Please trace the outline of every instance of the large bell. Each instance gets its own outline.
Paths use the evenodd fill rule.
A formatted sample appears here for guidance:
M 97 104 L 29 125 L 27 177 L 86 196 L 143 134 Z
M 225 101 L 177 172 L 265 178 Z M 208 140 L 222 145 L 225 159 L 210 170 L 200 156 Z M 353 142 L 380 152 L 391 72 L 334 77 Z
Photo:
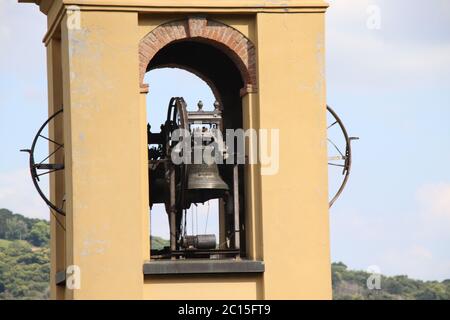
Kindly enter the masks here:
M 229 190 L 228 185 L 224 182 L 219 173 L 218 167 L 216 163 L 210 164 L 202 163 L 204 164 L 194 164 L 188 165 L 188 183 L 187 188 L 189 195 L 189 200 L 192 202 L 204 202 L 211 199 L 222 197 L 225 191 Z
M 188 168 L 188 190 L 203 189 L 208 189 L 229 190 L 228 185 L 224 182 L 220 176 L 217 164 L 191 164 Z

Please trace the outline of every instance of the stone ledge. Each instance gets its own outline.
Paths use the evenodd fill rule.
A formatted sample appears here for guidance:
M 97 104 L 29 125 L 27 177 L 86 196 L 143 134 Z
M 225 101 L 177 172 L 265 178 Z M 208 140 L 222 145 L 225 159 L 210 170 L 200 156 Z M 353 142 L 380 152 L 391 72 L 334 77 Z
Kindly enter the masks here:
M 55 274 L 55 281 L 56 285 L 64 285 L 66 281 L 66 272 L 64 271 L 60 271 Z
M 197 259 L 195 260 L 180 260 L 174 261 L 170 260 L 162 261 L 149 261 L 144 263 L 143 270 L 144 275 L 160 275 L 183 274 L 216 274 L 239 273 L 263 273 L 265 270 L 264 261 L 240 260 L 215 260 Z

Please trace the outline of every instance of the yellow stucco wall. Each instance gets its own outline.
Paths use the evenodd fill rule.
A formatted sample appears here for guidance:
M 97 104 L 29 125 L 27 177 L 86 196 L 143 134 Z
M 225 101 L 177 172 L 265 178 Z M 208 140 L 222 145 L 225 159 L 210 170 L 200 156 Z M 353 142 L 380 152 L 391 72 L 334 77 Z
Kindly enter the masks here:
M 187 299 L 201 300 L 210 299 L 230 299 L 247 300 L 264 299 L 264 294 L 261 276 L 233 275 L 211 275 L 207 276 L 198 275 L 194 276 L 180 276 L 172 277 L 168 276 L 162 277 L 160 276 L 146 279 L 144 287 L 144 299 L 176 299 L 180 300 Z
M 51 115 L 60 110 L 63 105 L 62 65 L 61 60 L 61 42 L 57 39 L 53 39 L 47 46 L 48 91 L 49 103 L 48 114 Z M 54 273 L 58 270 L 64 270 L 66 264 L 65 261 L 66 256 L 65 247 L 65 217 L 56 215 L 50 215 L 51 235 L 51 269 Z M 64 172 L 58 172 L 50 176 L 51 191 L 50 198 L 53 203 L 62 204 L 65 191 Z M 55 120 L 49 123 L 49 135 L 53 141 L 60 142 L 64 142 L 64 129 L 63 116 L 58 116 Z M 64 288 L 55 286 L 55 277 L 50 277 L 50 286 L 56 289 L 52 291 L 52 298 L 60 298 L 64 297 Z M 64 163 L 63 153 L 58 151 L 56 159 L 56 155 L 51 158 L 52 163 Z M 56 147 L 54 143 L 49 143 L 50 152 L 55 151 Z
M 146 176 L 141 174 L 146 166 L 145 141 L 142 134 L 146 130 L 144 116 L 139 107 L 138 77 L 137 34 L 137 14 L 116 12 L 83 12 L 83 26 L 82 30 L 69 30 L 63 25 L 62 40 L 65 58 L 63 71 L 65 88 L 64 104 L 66 120 L 69 124 L 66 128 L 66 150 L 70 150 L 66 159 L 66 174 L 70 190 L 67 203 L 68 235 L 68 264 L 79 265 L 81 272 L 81 289 L 73 291 L 73 298 L 141 298 L 143 285 L 142 268 L 142 212 L 148 210 L 148 200 L 142 189 Z
M 324 60 L 324 23 L 322 14 L 257 14 L 258 40 L 259 84 L 259 108 L 261 128 L 280 128 L 280 162 L 278 175 L 261 177 L 262 226 L 264 259 L 267 268 L 264 276 L 265 298 L 331 298 L 327 188 L 327 171 Z
M 66 265 L 78 265 L 81 270 L 81 289 L 56 293 L 56 286 L 52 285 L 52 297 L 81 299 L 114 298 L 137 299 L 213 299 L 218 298 L 229 299 L 331 299 L 328 216 L 324 60 L 324 3 L 320 1 L 285 1 L 285 7 L 263 6 L 251 1 L 221 1 L 210 7 L 210 17 L 236 28 L 254 42 L 257 50 L 259 92 L 243 96 L 244 127 L 280 129 L 280 164 L 278 173 L 271 176 L 262 176 L 259 164 L 246 168 L 247 237 L 249 258 L 264 260 L 266 270 L 263 275 L 214 275 L 143 277 L 142 263 L 149 258 L 148 193 L 145 95 L 139 91 L 138 46 L 141 38 L 162 23 L 187 16 L 196 8 L 203 13 L 208 12 L 208 6 L 198 8 L 199 2 L 173 0 L 157 12 L 154 2 L 141 0 L 129 3 L 114 1 L 117 5 L 109 9 L 103 0 L 101 10 L 91 6 L 84 8 L 87 3 L 98 5 L 98 1 L 63 1 L 81 5 L 82 30 L 68 30 L 62 1 L 55 0 L 49 10 L 49 32 L 45 38 L 49 51 L 49 65 L 61 65 L 63 84 L 65 159 L 67 211 L 64 258 Z M 60 37 L 61 56 L 54 60 L 51 48 Z M 62 266 L 52 262 L 52 277 Z M 56 236 L 52 236 L 52 250 L 56 250 Z M 49 77 L 49 86 L 56 85 Z

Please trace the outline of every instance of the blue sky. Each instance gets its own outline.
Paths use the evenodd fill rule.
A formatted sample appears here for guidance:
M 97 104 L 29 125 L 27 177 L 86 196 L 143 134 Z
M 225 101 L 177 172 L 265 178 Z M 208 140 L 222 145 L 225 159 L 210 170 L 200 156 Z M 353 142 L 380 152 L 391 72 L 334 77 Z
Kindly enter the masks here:
M 327 14 L 327 100 L 344 120 L 350 133 L 361 138 L 354 146 L 354 162 L 351 180 L 343 195 L 330 212 L 331 226 L 332 260 L 344 262 L 352 268 L 365 269 L 376 264 L 384 274 L 406 274 L 414 278 L 442 280 L 450 276 L 450 2 L 446 0 L 415 1 L 407 0 L 333 0 Z M 41 40 L 45 32 L 45 18 L 34 5 L 17 5 L 14 0 L 1 0 L 0 8 L 0 206 L 34 217 L 48 218 L 48 211 L 33 189 L 27 170 L 27 157 L 17 151 L 29 146 L 36 130 L 47 117 L 47 95 L 45 50 Z M 168 72 L 161 70 L 148 75 L 154 105 L 148 106 L 150 112 L 159 106 L 164 109 L 171 95 L 183 95 L 192 106 L 201 98 L 208 106 L 214 101 L 210 91 L 202 82 L 189 74 Z M 379 10 L 381 21 L 380 29 L 368 29 L 367 24 L 370 5 L 376 5 Z

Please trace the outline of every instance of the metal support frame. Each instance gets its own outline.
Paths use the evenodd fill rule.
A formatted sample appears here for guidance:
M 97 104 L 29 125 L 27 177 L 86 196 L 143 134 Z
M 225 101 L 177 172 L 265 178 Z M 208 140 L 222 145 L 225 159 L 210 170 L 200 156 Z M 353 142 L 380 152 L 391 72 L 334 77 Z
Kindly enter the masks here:
M 234 243 L 235 249 L 239 250 L 240 248 L 240 219 L 239 214 L 240 216 L 239 203 L 239 183 L 238 168 L 238 164 L 234 164 L 233 171 L 233 189 L 234 211 Z M 236 257 L 236 258 L 240 258 L 240 254 L 238 253 Z
M 170 174 L 170 244 L 171 250 L 172 252 L 176 250 L 176 210 L 175 177 L 175 168 L 171 164 L 169 169 L 170 171 L 169 176 Z M 176 259 L 176 257 L 172 257 L 172 259 Z

